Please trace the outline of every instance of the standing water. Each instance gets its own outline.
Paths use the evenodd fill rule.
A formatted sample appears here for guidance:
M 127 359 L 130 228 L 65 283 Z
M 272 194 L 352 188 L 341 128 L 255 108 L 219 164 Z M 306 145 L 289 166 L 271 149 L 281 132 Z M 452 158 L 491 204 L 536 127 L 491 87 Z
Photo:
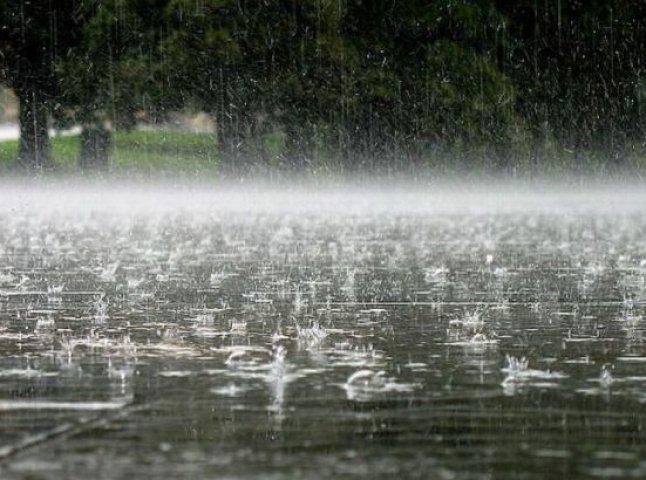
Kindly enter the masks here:
M 644 307 L 646 299 L 646 195 L 606 190 L 588 193 L 440 192 L 377 194 L 369 191 L 313 193 L 221 192 L 181 189 L 71 189 L 44 187 L 3 188 L 0 198 L 0 473 L 2 479 L 169 478 L 435 478 L 439 479 L 638 478 L 646 477 L 646 353 Z

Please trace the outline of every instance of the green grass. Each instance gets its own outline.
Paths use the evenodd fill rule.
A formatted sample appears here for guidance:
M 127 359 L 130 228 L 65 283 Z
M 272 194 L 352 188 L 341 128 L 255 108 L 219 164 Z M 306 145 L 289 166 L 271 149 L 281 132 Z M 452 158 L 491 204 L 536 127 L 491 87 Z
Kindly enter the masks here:
M 2 141 L 0 144 L 0 170 L 4 172 L 10 169 L 14 163 L 17 155 L 18 149 L 18 141 Z
M 57 169 L 68 171 L 72 171 L 77 168 L 80 145 L 79 137 L 58 137 L 50 140 L 52 159 Z M 10 170 L 14 165 L 17 157 L 19 142 L 16 140 L 0 141 L 0 170 L 5 172 Z
M 218 175 L 219 162 L 215 137 L 209 134 L 136 130 L 127 132 L 117 132 L 113 135 L 110 156 L 109 172 L 119 177 L 206 177 Z M 514 176 L 545 177 L 586 172 L 593 175 L 622 174 L 643 177 L 646 170 L 646 150 L 636 150 L 619 165 L 613 164 L 596 152 L 577 155 L 553 145 L 548 145 L 542 158 L 530 161 L 529 148 L 517 148 L 519 155 L 513 159 Z M 444 175 L 457 175 L 470 178 L 490 174 L 500 174 L 491 163 L 492 152 L 485 148 L 481 151 L 475 150 L 462 155 L 456 151 L 438 152 L 421 164 L 421 171 Z M 79 173 L 80 136 L 50 138 L 51 154 L 55 172 L 66 174 Z M 265 139 L 268 167 L 280 169 L 286 141 L 283 133 L 274 133 Z M 343 169 L 336 159 L 322 156 L 316 162 L 309 166 L 311 174 L 318 178 L 342 174 Z M 18 151 L 18 140 L 10 141 L 0 141 L 0 174 L 10 173 L 15 163 Z
M 145 175 L 164 173 L 171 175 L 182 175 L 189 176 L 207 173 L 216 173 L 218 165 L 217 149 L 214 135 L 174 132 L 146 131 L 131 131 L 129 132 L 116 132 L 113 137 L 110 155 L 110 171 L 117 174 L 128 174 Z M 52 160 L 55 170 L 65 173 L 79 172 L 78 163 L 80 148 L 80 136 L 75 136 L 50 138 Z M 18 140 L 0 142 L 0 171 L 9 171 L 15 163 L 18 151 Z
M 73 171 L 78 168 L 78 161 L 80 149 L 80 139 L 77 135 L 70 137 L 59 137 L 51 139 L 51 153 L 52 159 L 55 165 L 62 170 L 67 171 Z
M 115 172 L 151 174 L 162 172 L 175 175 L 179 174 L 192 175 L 217 172 L 218 162 L 216 141 L 213 135 L 173 132 L 132 131 L 130 132 L 117 132 L 113 139 L 113 145 L 111 153 L 111 170 Z

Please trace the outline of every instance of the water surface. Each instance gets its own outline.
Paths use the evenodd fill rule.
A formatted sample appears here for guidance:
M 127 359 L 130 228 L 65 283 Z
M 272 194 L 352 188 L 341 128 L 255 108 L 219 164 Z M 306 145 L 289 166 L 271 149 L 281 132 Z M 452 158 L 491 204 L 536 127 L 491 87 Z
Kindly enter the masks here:
M 387 478 L 508 479 L 535 478 L 642 478 L 646 473 L 645 433 L 646 357 L 644 306 L 646 295 L 646 208 L 643 195 L 635 192 L 541 192 L 457 190 L 381 193 L 371 191 L 279 192 L 97 187 L 81 189 L 9 187 L 0 192 L 0 474 L 1 478 Z

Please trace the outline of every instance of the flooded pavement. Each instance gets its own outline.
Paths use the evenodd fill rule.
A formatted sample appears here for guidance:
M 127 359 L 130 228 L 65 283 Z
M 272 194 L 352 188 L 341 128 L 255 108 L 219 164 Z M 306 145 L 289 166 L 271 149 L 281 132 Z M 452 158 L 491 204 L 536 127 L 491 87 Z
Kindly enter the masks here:
M 646 353 L 644 308 L 646 299 L 646 202 L 639 194 L 587 193 L 570 195 L 506 193 L 380 194 L 236 194 L 84 191 L 80 192 L 15 190 L 0 194 L 0 475 L 2 479 L 167 478 L 435 478 L 439 479 L 642 478 L 646 475 Z

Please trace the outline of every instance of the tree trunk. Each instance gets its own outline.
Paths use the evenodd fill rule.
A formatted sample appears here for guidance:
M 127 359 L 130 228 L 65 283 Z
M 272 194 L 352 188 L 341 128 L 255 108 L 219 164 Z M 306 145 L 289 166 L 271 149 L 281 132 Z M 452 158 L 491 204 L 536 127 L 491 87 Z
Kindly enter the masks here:
M 84 126 L 81 136 L 81 143 L 80 166 L 83 171 L 103 171 L 107 169 L 109 156 L 109 151 L 111 140 L 111 132 L 101 125 L 94 124 Z
M 17 164 L 19 168 L 32 171 L 50 167 L 48 128 L 48 122 L 49 106 L 46 96 L 36 88 L 28 88 L 15 89 L 19 100 L 20 116 L 20 144 Z

